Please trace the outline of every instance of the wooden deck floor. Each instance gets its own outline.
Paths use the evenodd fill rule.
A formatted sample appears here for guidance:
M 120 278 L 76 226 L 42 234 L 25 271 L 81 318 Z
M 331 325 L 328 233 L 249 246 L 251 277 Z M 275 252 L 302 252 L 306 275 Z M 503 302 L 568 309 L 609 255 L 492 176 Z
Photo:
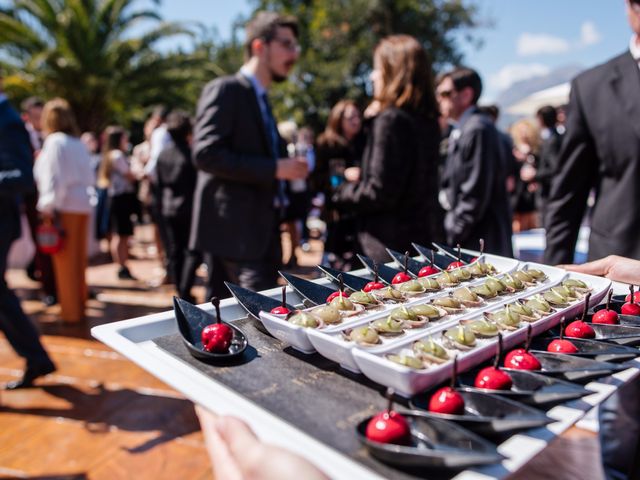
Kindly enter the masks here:
M 118 281 L 115 264 L 105 263 L 89 267 L 88 283 L 98 296 L 88 303 L 88 320 L 78 325 L 62 325 L 57 318 L 57 307 L 46 308 L 38 299 L 37 284 L 29 280 L 23 271 L 9 271 L 8 280 L 22 300 L 23 307 L 40 326 L 44 344 L 58 367 L 57 372 L 38 381 L 38 388 L 7 392 L 0 390 L 0 478 L 61 479 L 203 479 L 213 477 L 192 403 L 172 389 L 90 336 L 90 328 L 96 325 L 168 310 L 171 306 L 172 287 L 151 285 L 160 276 L 160 264 L 146 254 L 148 231 L 141 231 L 132 252 L 139 258 L 131 261 L 131 271 L 139 281 Z M 22 375 L 23 363 L 0 333 L 0 385 Z M 319 259 L 319 243 L 316 250 L 301 261 L 311 263 Z M 196 287 L 196 295 L 203 301 L 203 287 Z

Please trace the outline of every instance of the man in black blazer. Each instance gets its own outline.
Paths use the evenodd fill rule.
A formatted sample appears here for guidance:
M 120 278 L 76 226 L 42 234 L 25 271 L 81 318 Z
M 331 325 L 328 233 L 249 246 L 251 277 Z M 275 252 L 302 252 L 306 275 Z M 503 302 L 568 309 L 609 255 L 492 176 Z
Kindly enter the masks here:
M 547 214 L 547 243 L 544 262 L 551 264 L 572 263 L 579 229 L 586 207 L 589 191 L 596 189 L 596 202 L 592 213 L 588 256 L 591 261 L 612 254 L 640 259 L 640 213 L 636 204 L 640 194 L 640 42 L 640 2 L 627 0 L 627 14 L 634 33 L 629 50 L 605 63 L 578 75 L 572 82 L 565 135 L 559 157 L 559 168 L 552 181 Z
M 489 116 L 480 112 L 476 105 L 482 90 L 481 80 L 477 72 L 467 68 L 458 68 L 440 76 L 437 81 L 436 95 L 439 103 L 441 114 L 454 123 L 454 128 L 450 134 L 447 158 L 443 174 L 440 202 L 446 211 L 445 226 L 448 244 L 453 245 L 458 243 L 467 248 L 478 248 L 479 240 L 484 239 L 487 252 L 513 257 L 512 242 L 511 214 L 506 189 L 506 177 L 507 169 L 505 155 L 498 132 Z
M 7 384 L 4 388 L 11 389 L 31 386 L 36 378 L 54 371 L 55 367 L 40 342 L 38 333 L 35 327 L 24 313 L 16 296 L 8 287 L 5 278 L 9 249 L 14 240 L 20 236 L 20 215 L 19 204 L 21 195 L 33 192 L 35 187 L 32 171 L 32 155 L 28 134 L 17 112 L 10 106 L 6 96 L 2 93 L 2 77 L 0 73 L 0 328 L 15 351 L 26 360 L 26 368 L 22 379 Z
M 306 178 L 308 167 L 304 158 L 286 158 L 284 145 L 277 132 L 276 125 L 266 94 L 272 83 L 284 81 L 297 60 L 299 53 L 297 22 L 293 19 L 270 12 L 261 12 L 247 25 L 245 47 L 246 62 L 236 75 L 219 78 L 211 82 L 204 88 L 198 104 L 194 136 L 193 157 L 199 171 L 195 195 L 190 247 L 204 253 L 210 276 L 208 295 L 229 296 L 223 281 L 228 280 L 254 290 L 262 290 L 276 285 L 281 256 L 279 229 L 280 212 L 287 202 L 279 181 Z

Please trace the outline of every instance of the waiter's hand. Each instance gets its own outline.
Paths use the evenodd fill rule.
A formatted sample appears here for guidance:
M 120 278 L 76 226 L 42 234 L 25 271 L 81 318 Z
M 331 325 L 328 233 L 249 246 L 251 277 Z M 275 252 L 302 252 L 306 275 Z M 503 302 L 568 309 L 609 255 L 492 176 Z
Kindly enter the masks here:
M 276 178 L 280 180 L 291 180 L 304 179 L 308 176 L 309 168 L 305 157 L 296 157 L 292 158 L 282 158 L 277 160 Z
M 604 258 L 583 264 L 575 265 L 559 265 L 559 267 L 572 271 L 593 275 L 602 276 L 614 281 L 622 282 L 632 284 L 640 284 L 640 261 L 615 255 L 610 255 Z
M 212 463 L 214 478 L 229 480 L 296 480 L 300 479 L 311 480 L 327 480 L 326 476 L 312 464 L 305 459 L 284 449 L 266 444 L 260 441 L 246 423 L 239 419 L 232 417 L 220 417 L 196 405 L 196 412 L 199 418 L 204 436 L 207 449 Z

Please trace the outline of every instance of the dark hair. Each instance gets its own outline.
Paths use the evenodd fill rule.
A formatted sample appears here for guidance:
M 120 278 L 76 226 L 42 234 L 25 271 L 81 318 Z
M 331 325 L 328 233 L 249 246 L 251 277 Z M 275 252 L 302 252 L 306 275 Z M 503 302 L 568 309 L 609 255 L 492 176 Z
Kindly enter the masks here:
M 111 156 L 111 151 L 120 149 L 123 136 L 127 133 L 124 128 L 117 126 L 108 126 L 103 133 L 102 158 L 98 169 L 97 180 L 98 187 L 103 188 L 108 188 L 111 183 L 111 174 L 113 170 L 113 160 Z
M 291 16 L 284 16 L 275 12 L 263 11 L 259 11 L 255 17 L 246 24 L 245 31 L 245 61 L 252 57 L 252 49 L 251 44 L 256 39 L 262 39 L 266 42 L 273 40 L 279 27 L 283 27 L 290 28 L 293 32 L 294 36 L 298 39 L 298 23 L 296 18 Z
M 22 101 L 20 107 L 22 112 L 27 112 L 33 108 L 43 108 L 45 103 L 42 99 L 38 97 L 32 96 Z
M 342 123 L 347 108 L 351 106 L 360 112 L 354 100 L 343 99 L 336 103 L 330 112 L 325 129 L 318 139 L 318 145 L 329 145 L 333 146 L 338 145 L 344 146 L 348 143 L 344 135 Z
M 556 108 L 550 105 L 546 105 L 538 109 L 536 116 L 540 119 L 542 124 L 547 128 L 553 128 L 557 123 L 557 112 Z
M 167 131 L 176 144 L 186 142 L 188 135 L 192 133 L 192 125 L 190 117 L 186 112 L 179 110 L 175 110 L 170 113 L 167 118 Z
M 490 116 L 494 121 L 498 119 L 500 112 L 500 110 L 498 106 L 494 104 L 490 104 L 492 105 L 488 105 L 477 107 L 480 112 Z
M 382 109 L 392 106 L 414 112 L 435 119 L 438 111 L 434 91 L 432 69 L 425 50 L 421 44 L 413 37 L 408 35 L 392 35 L 381 39 L 374 52 L 374 58 L 381 64 L 382 87 L 378 100 L 381 104 Z
M 165 105 L 158 105 L 153 108 L 151 115 L 151 117 L 159 118 L 162 122 L 166 121 L 168 115 L 170 111 L 170 109 Z
M 482 92 L 482 82 L 480 76 L 475 70 L 465 67 L 458 67 L 450 71 L 443 74 L 438 77 L 438 85 L 446 78 L 450 78 L 452 80 L 455 90 L 459 92 L 465 88 L 470 87 L 474 93 L 472 103 L 474 106 L 480 97 Z

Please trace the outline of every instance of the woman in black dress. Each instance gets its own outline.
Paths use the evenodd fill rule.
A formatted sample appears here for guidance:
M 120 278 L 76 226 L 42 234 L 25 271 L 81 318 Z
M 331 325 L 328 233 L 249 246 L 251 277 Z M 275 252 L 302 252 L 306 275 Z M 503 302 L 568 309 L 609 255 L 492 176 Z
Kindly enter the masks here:
M 325 201 L 322 213 L 322 218 L 326 224 L 326 236 L 323 262 L 335 268 L 350 270 L 353 257 L 359 250 L 357 244 L 355 215 L 347 210 L 340 211 L 335 208 L 332 202 L 332 197 L 338 187 L 345 182 L 345 170 L 359 165 L 364 147 L 363 137 L 361 133 L 362 122 L 360 112 L 354 102 L 350 100 L 341 100 L 331 110 L 325 130 L 318 138 L 316 149 L 316 166 L 311 178 L 314 192 L 324 194 Z
M 364 253 L 378 262 L 390 260 L 385 247 L 401 251 L 410 250 L 411 242 L 424 243 L 443 240 L 443 216 L 438 201 L 438 166 L 440 133 L 431 66 L 424 49 L 415 38 L 407 35 L 395 35 L 384 38 L 374 51 L 374 68 L 371 74 L 374 90 L 374 103 L 367 111 L 377 110 L 363 156 L 361 171 L 358 179 L 341 185 L 333 196 L 334 204 L 341 208 L 356 212 L 358 220 L 358 237 Z

